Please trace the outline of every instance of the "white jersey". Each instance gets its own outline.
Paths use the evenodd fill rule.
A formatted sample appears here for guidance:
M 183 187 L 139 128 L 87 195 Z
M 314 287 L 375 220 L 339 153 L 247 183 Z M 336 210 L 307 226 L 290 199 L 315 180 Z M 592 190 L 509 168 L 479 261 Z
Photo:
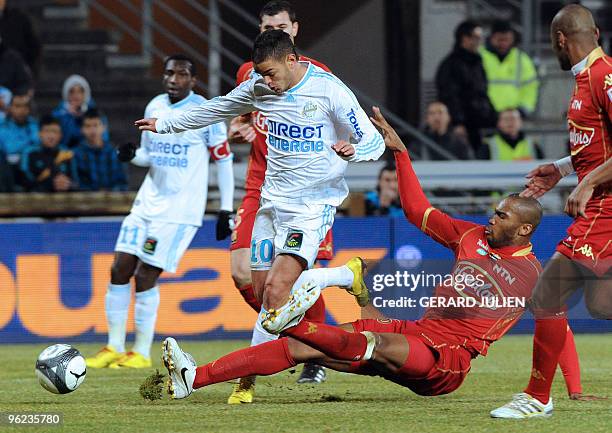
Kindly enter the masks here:
M 348 161 L 377 160 L 385 150 L 383 139 L 360 106 L 352 91 L 332 74 L 308 62 L 300 62 L 307 65 L 307 71 L 299 83 L 279 96 L 267 86 L 261 76 L 256 74 L 249 80 L 242 83 L 227 95 L 215 98 L 190 111 L 179 116 L 160 116 L 156 123 L 156 130 L 161 133 L 178 132 L 202 127 L 244 113 L 259 111 L 267 117 L 267 141 L 268 147 L 267 168 L 261 196 L 274 201 L 289 202 L 297 201 L 338 206 L 348 194 L 348 188 L 344 179 L 347 163 L 332 150 L 331 146 L 341 140 L 352 142 L 357 152 Z
M 136 160 L 147 161 L 150 169 L 136 196 L 131 212 L 146 219 L 199 226 L 201 225 L 207 199 L 208 181 L 208 168 L 210 157 L 210 149 L 228 140 L 225 123 L 215 123 L 203 129 L 163 135 L 150 132 L 142 132 L 141 145 L 137 152 Z M 167 94 L 161 94 L 152 99 L 145 109 L 145 117 L 156 117 L 175 116 L 188 111 L 204 103 L 207 99 L 191 92 L 189 96 L 172 105 Z

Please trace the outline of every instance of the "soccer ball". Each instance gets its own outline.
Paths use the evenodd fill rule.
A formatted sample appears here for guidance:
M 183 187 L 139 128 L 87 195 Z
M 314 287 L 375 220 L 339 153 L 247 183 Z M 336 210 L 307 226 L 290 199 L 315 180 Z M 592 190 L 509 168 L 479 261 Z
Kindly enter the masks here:
M 86 365 L 85 360 L 78 350 L 70 345 L 62 344 L 57 344 L 48 347 L 42 351 L 37 360 L 36 365 L 36 372 L 40 385 L 50 392 L 57 394 L 64 394 L 69 393 L 75 390 L 81 385 L 85 378 L 86 374 Z

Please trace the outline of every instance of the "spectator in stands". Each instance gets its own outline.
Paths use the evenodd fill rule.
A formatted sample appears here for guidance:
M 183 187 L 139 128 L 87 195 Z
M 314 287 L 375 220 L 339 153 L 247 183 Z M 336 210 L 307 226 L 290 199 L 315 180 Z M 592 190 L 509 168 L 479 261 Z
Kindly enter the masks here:
M 0 193 L 9 193 L 14 191 L 14 184 L 12 168 L 10 167 L 6 158 L 6 155 L 3 150 L 0 149 Z
M 480 128 L 494 128 L 496 121 L 496 113 L 489 99 L 487 92 L 487 82 L 481 58 L 478 51 L 482 38 L 482 28 L 476 23 L 472 21 L 464 21 L 458 25 L 455 31 L 455 42 L 453 50 L 439 65 L 435 78 L 438 95 L 438 99 L 448 107 L 452 121 L 454 132 L 468 139 L 474 151 L 478 149 L 482 142 Z
M 91 95 L 91 89 L 87 80 L 79 75 L 75 74 L 70 76 L 64 81 L 62 91 L 62 101 L 59 105 L 53 112 L 53 116 L 59 120 L 62 127 L 62 146 L 69 148 L 77 147 L 83 139 L 82 130 L 83 115 L 88 110 L 96 107 Z M 107 130 L 105 129 L 104 138 L 107 142 L 109 138 Z M 107 119 L 103 119 L 105 126 Z
M 18 185 L 23 186 L 24 180 L 20 170 L 19 165 L 22 153 L 28 148 L 32 146 L 38 146 L 38 122 L 30 115 L 31 111 L 30 105 L 31 97 L 27 94 L 15 94 L 11 101 L 6 119 L 0 125 L 0 147 L 6 156 L 9 164 L 12 168 L 14 181 Z
M 12 98 L 12 92 L 8 88 L 4 87 L 0 87 L 0 123 L 4 122 L 8 113 L 8 111 Z
M 391 165 L 387 165 L 380 170 L 378 178 L 378 183 L 375 191 L 371 191 L 365 194 L 366 215 L 370 216 L 377 215 L 402 216 L 403 212 L 400 201 L 398 191 L 397 175 L 395 166 Z
M 492 104 L 498 113 L 507 109 L 517 107 L 523 115 L 528 115 L 534 112 L 537 103 L 539 83 L 536 70 L 533 62 L 530 57 L 516 46 L 517 35 L 508 21 L 495 21 L 492 26 L 491 34 L 484 47 L 480 51 L 488 83 L 488 94 Z
M 0 0 L 0 35 L 9 47 L 20 53 L 32 72 L 36 75 L 39 69 L 41 49 L 41 43 L 36 32 L 29 16 L 20 10 L 7 5 L 7 0 Z
M 459 159 L 473 159 L 474 155 L 467 139 L 454 133 L 449 128 L 451 120 L 447 107 L 441 101 L 434 101 L 428 105 L 426 113 L 426 124 L 423 132 L 426 136 Z M 420 146 L 420 154 L 422 159 L 427 160 L 446 160 L 446 158 L 433 149 L 416 142 L 412 146 L 416 145 Z
M 478 159 L 486 159 L 502 161 L 515 161 L 539 159 L 543 157 L 542 153 L 538 145 L 522 131 L 522 120 L 521 115 L 518 109 L 507 109 L 500 113 L 496 131 L 494 135 L 486 139 L 478 154 Z
M 40 146 L 30 148 L 25 151 L 21 160 L 21 169 L 24 174 L 27 191 L 50 192 L 68 191 L 77 187 L 75 165 L 73 159 L 73 151 L 58 147 L 61 141 L 61 127 L 58 120 L 48 114 L 41 119 L 39 129 Z
M 29 68 L 22 57 L 19 52 L 9 47 L 0 36 L 0 86 L 8 88 L 13 93 L 24 94 L 33 92 L 33 85 L 31 73 Z
M 104 139 L 105 127 L 102 114 L 95 109 L 90 109 L 83 115 L 82 128 L 83 139 L 75 151 L 75 160 L 80 190 L 97 191 L 101 190 L 114 191 L 123 191 L 127 189 L 127 182 L 123 165 L 117 158 L 115 150 L 108 140 Z

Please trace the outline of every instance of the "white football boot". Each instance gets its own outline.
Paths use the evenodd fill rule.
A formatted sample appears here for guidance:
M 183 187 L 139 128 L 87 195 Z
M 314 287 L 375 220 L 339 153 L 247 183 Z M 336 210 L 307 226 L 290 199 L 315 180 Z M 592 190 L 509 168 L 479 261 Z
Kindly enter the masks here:
M 548 417 L 552 416 L 553 408 L 552 398 L 550 398 L 547 404 L 544 404 L 535 398 L 526 393 L 522 392 L 514 395 L 511 401 L 505 405 L 490 412 L 491 417 L 495 418 L 514 419 L 522 419 L 542 417 Z
M 321 291 L 320 287 L 313 282 L 308 281 L 304 283 L 301 287 L 292 291 L 288 302 L 278 309 L 271 309 L 267 312 L 263 311 L 260 318 L 262 327 L 267 331 L 273 334 L 278 334 L 286 329 L 296 325 L 301 321 L 305 313 L 316 301 L 320 295 Z
M 185 398 L 193 392 L 193 385 L 196 373 L 196 364 L 192 356 L 188 353 L 183 352 L 174 338 L 169 337 L 164 340 L 162 344 L 162 360 L 169 373 L 169 378 L 167 382 L 167 390 L 172 399 L 180 399 Z

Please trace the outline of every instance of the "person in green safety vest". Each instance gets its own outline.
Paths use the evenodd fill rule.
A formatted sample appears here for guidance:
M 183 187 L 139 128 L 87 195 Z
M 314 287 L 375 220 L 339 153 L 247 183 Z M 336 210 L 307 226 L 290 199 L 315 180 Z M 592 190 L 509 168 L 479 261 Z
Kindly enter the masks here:
M 522 131 L 522 120 L 520 112 L 516 109 L 508 109 L 501 112 L 499 116 L 496 130 L 494 134 L 484 140 L 483 145 L 479 150 L 477 155 L 477 159 L 487 159 L 501 161 L 515 161 L 539 159 L 543 157 L 542 153 L 538 145 Z
M 508 21 L 497 21 L 492 24 L 491 34 L 484 47 L 479 49 L 488 83 L 487 92 L 491 102 L 498 113 L 509 108 L 518 108 L 523 115 L 531 115 L 535 110 L 538 98 L 539 83 L 535 66 L 529 55 L 515 46 L 517 35 Z

